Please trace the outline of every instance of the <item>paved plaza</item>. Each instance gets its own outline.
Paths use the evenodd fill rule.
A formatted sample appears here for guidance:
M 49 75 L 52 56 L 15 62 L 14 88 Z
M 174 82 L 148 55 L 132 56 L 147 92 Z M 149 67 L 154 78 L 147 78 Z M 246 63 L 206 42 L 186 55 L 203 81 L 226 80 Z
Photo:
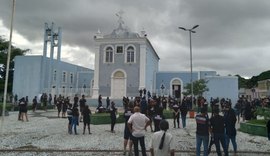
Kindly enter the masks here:
M 6 156 L 21 155 L 47 155 L 51 156 L 58 155 L 112 155 L 122 155 L 123 143 L 123 136 L 124 124 L 116 124 L 115 129 L 115 133 L 110 133 L 110 125 L 91 125 L 91 135 L 88 134 L 82 135 L 82 124 L 81 122 L 78 128 L 79 135 L 69 135 L 67 131 L 67 124 L 68 122 L 66 118 L 57 118 L 57 110 L 50 110 L 46 112 L 39 110 L 34 113 L 29 111 L 29 122 L 22 122 L 17 120 L 18 112 L 9 112 L 9 116 L 4 117 L 4 122 L 1 121 L 0 146 L 0 155 L 8 155 Z M 169 118 L 170 127 L 169 132 L 175 136 L 176 148 L 176 155 L 195 155 L 195 136 L 196 124 L 194 119 L 187 118 L 187 127 L 178 129 L 172 128 L 173 120 Z M 270 155 L 270 141 L 265 137 L 255 136 L 237 131 L 238 155 Z M 146 144 L 146 148 L 149 149 L 149 141 L 152 135 L 149 127 L 145 137 Z M 233 156 L 231 144 L 229 150 Z M 215 151 L 214 145 L 211 150 Z M 209 155 L 216 155 L 214 152 Z M 239 124 L 236 125 L 239 129 Z

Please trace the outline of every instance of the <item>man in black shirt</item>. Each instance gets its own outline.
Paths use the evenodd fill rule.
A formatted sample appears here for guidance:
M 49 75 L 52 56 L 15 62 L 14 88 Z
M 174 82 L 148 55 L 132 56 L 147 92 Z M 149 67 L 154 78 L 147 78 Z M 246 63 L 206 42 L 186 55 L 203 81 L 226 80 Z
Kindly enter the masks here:
M 214 142 L 216 147 L 216 151 L 218 155 L 219 156 L 221 156 L 220 143 L 222 144 L 223 150 L 225 154 L 225 156 L 228 156 L 228 152 L 227 147 L 225 141 L 225 135 L 224 131 L 225 127 L 225 124 L 223 116 L 219 115 L 219 110 L 218 108 L 214 110 L 214 114 L 211 118 L 210 120 L 211 128 L 211 134 L 214 138 Z
M 202 143 L 203 143 L 204 151 L 204 156 L 206 156 L 208 155 L 208 151 L 209 133 L 209 125 L 210 127 L 209 119 L 207 114 L 207 110 L 204 106 L 201 110 L 201 113 L 196 115 L 196 118 L 195 116 L 197 126 L 196 133 L 196 156 L 200 156 L 200 148 Z

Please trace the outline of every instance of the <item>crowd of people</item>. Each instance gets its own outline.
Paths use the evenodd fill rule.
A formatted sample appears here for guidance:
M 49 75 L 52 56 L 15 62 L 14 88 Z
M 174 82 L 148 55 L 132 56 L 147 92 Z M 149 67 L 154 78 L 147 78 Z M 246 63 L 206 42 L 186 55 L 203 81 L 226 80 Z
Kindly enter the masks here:
M 176 98 L 168 97 L 160 97 L 152 96 L 145 90 L 141 90 L 138 97 L 131 99 L 127 97 L 123 97 L 123 107 L 124 111 L 123 115 L 125 119 L 125 127 L 123 131 L 124 135 L 124 156 L 127 152 L 130 156 L 133 152 L 135 156 L 139 155 L 138 147 L 140 142 L 142 156 L 146 155 L 145 142 L 144 140 L 147 128 L 150 127 L 151 132 L 153 132 L 150 144 L 150 151 L 151 155 L 174 155 L 175 145 L 174 138 L 167 130 L 169 129 L 169 125 L 165 118 L 163 111 L 169 109 L 172 111 L 173 121 L 173 128 L 186 128 L 186 120 L 187 112 L 191 110 L 192 106 L 191 105 L 192 102 L 190 97 L 183 97 L 182 101 Z M 221 155 L 222 148 L 225 156 L 228 155 L 228 148 L 231 141 L 235 154 L 237 152 L 236 133 L 235 124 L 239 122 L 241 116 L 243 121 L 256 118 L 255 111 L 257 106 L 265 107 L 269 106 L 269 99 L 263 99 L 250 101 L 241 97 L 233 107 L 230 99 L 220 98 L 211 98 L 209 104 L 204 97 L 193 98 L 198 113 L 195 118 L 197 126 L 196 129 L 196 155 L 199 156 L 201 152 L 201 147 L 203 144 L 203 155 L 206 156 L 211 152 L 211 146 L 215 144 L 217 155 Z M 52 95 L 50 94 L 43 93 L 40 99 L 44 110 L 47 111 L 47 106 L 48 104 L 56 106 L 57 110 L 57 117 L 68 118 L 68 133 L 78 135 L 77 128 L 80 122 L 83 122 L 83 134 L 85 134 L 87 126 L 88 134 L 92 134 L 90 130 L 91 114 L 92 114 L 84 95 L 81 96 L 75 95 L 72 104 L 70 98 L 59 95 L 60 96 L 54 96 L 52 104 Z M 98 105 L 95 112 L 96 113 L 106 112 L 110 114 L 111 122 L 111 132 L 115 133 L 114 129 L 118 112 L 114 102 L 107 97 L 106 102 L 106 107 L 103 107 L 102 102 L 102 97 L 101 94 L 98 98 Z M 19 111 L 18 120 L 24 121 L 28 121 L 27 108 L 29 102 L 27 96 L 18 100 Z M 32 101 L 32 107 L 34 113 L 38 104 L 37 96 Z M 208 113 L 208 108 L 211 107 L 212 113 Z

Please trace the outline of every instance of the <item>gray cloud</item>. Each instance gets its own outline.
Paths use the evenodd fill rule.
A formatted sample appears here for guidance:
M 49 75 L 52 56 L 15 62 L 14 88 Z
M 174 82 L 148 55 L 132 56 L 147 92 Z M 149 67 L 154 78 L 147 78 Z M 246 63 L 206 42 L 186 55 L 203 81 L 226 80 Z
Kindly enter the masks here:
M 79 0 L 75 1 L 57 0 L 24 0 L 22 1 L 16 1 L 16 10 L 14 28 L 21 35 L 31 42 L 42 42 L 43 38 L 43 29 L 45 21 L 49 23 L 54 22 L 58 28 L 59 25 L 63 30 L 63 45 L 71 47 L 80 47 L 80 51 L 68 50 L 63 51 L 63 60 L 89 67 L 93 67 L 93 60 L 94 42 L 93 37 L 98 29 L 104 34 L 110 34 L 113 29 L 117 27 L 117 18 L 114 14 L 122 9 L 125 12 L 123 16 L 126 25 L 132 31 L 139 32 L 143 29 L 146 30 L 149 39 L 152 43 L 160 57 L 160 70 L 178 71 L 182 70 L 189 71 L 189 38 L 188 33 L 178 29 L 179 26 L 190 28 L 196 24 L 200 25 L 192 36 L 193 58 L 194 70 L 215 70 L 222 75 L 235 74 L 239 74 L 242 76 L 252 76 L 269 69 L 268 59 L 270 58 L 269 47 L 270 35 L 270 1 L 266 0 L 255 1 L 253 0 L 228 0 L 224 1 L 208 0 L 201 1 L 189 0 L 172 0 L 168 1 L 160 0 L 138 0 L 134 1 L 116 0 L 112 1 L 106 0 Z M 0 20 L 2 20 L 5 27 L 9 27 L 11 11 L 11 1 L 0 1 Z M 32 49 L 34 47 L 29 47 L 33 51 L 43 51 L 39 49 Z

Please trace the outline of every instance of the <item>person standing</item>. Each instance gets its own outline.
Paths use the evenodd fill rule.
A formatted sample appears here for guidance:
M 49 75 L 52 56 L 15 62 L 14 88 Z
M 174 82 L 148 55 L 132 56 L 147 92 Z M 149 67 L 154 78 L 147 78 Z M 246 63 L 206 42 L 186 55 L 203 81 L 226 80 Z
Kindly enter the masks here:
M 180 128 L 179 118 L 180 116 L 180 111 L 179 106 L 177 101 L 175 99 L 173 106 L 172 105 L 173 113 L 173 118 L 174 128 L 176 128 L 176 123 L 174 122 L 177 122 L 177 127 Z
M 233 146 L 234 152 L 235 153 L 237 153 L 237 149 L 236 136 L 236 127 L 235 129 L 236 119 L 237 121 L 236 116 L 234 110 L 232 109 L 230 104 L 227 104 L 225 107 L 225 112 L 224 116 L 225 124 L 226 140 L 226 146 L 228 150 L 229 148 L 230 139 L 231 141 Z
M 85 95 L 82 95 L 82 97 L 79 101 L 80 109 L 81 116 L 80 117 L 80 122 L 82 122 L 83 114 L 82 113 L 84 108 L 86 104 L 86 102 Z
M 74 103 L 73 102 L 73 107 L 78 107 L 79 98 L 77 94 L 76 93 L 73 99 Z
M 169 156 L 167 155 L 174 156 L 175 154 L 175 144 L 174 139 L 172 135 L 166 131 L 169 129 L 169 125 L 168 121 L 164 120 L 161 120 L 159 126 L 161 130 L 157 132 L 154 133 L 151 140 L 150 141 L 150 150 L 151 156 Z
M 54 105 L 53 108 L 54 110 L 57 104 L 57 97 L 58 96 L 54 95 L 53 101 Z
M 46 93 L 43 93 L 42 98 L 44 109 L 46 111 L 47 111 L 47 107 L 48 97 Z
M 133 103 L 131 102 L 130 101 L 127 109 L 125 109 L 124 114 L 125 121 L 124 136 L 124 155 L 126 154 L 126 150 L 128 142 L 129 142 L 129 154 L 130 156 L 132 152 L 131 149 L 132 151 L 132 146 L 133 144 L 131 139 L 132 135 L 128 128 L 128 123 L 127 123 L 130 117 L 133 113 Z
M 90 119 L 91 111 L 92 110 L 90 110 L 88 105 L 86 105 L 83 111 L 83 119 L 84 125 L 83 130 L 83 134 L 85 134 L 86 125 L 88 128 L 88 133 L 91 134 L 92 134 L 90 131 L 90 125 L 91 117 Z
M 107 97 L 106 102 L 106 110 L 108 110 L 110 105 L 110 101 L 109 97 Z
M 52 105 L 52 96 L 50 92 L 48 100 L 49 105 Z
M 224 135 L 225 124 L 223 116 L 219 115 L 219 109 L 215 109 L 214 111 L 214 115 L 212 116 L 210 120 L 211 130 L 211 134 L 214 138 L 215 148 L 216 146 L 216 151 L 218 155 L 219 156 L 223 155 L 221 154 L 220 143 L 222 145 L 225 156 L 228 156 L 228 152 L 225 140 L 225 133 Z
M 116 117 L 117 109 L 116 109 L 114 101 L 112 101 L 111 104 L 110 112 L 111 124 L 111 133 L 115 133 L 114 128 L 116 121 Z
M 37 107 L 37 97 L 36 95 L 32 101 L 33 102 L 32 105 L 32 111 L 35 112 Z
M 181 116 L 182 122 L 182 127 L 185 128 L 186 126 L 186 118 L 188 110 L 188 104 L 186 98 L 185 96 L 180 107 Z
M 197 114 L 195 118 L 197 126 L 196 129 L 196 156 L 200 156 L 200 150 L 202 142 L 203 144 L 203 149 L 204 147 L 203 155 L 206 156 L 208 155 L 208 148 L 209 138 L 210 124 L 209 119 L 207 114 L 207 110 L 204 108 L 202 108 L 200 114 Z
M 74 134 L 77 135 L 78 134 L 77 131 L 77 125 L 79 125 L 79 111 L 77 107 L 73 107 L 72 114 L 72 128 L 74 128 Z
M 30 120 L 28 120 L 27 111 L 27 103 L 25 99 L 25 97 L 24 97 L 19 100 L 20 114 L 19 112 L 20 116 L 19 118 L 22 120 L 20 121 L 24 121 L 24 116 L 27 122 Z
M 140 109 L 137 105 L 135 108 L 134 106 L 134 114 L 130 116 L 129 120 L 128 121 L 128 127 L 130 131 L 132 134 L 132 139 L 134 146 L 134 150 L 135 156 L 139 156 L 138 146 L 138 142 L 140 142 L 141 150 L 143 156 L 146 156 L 145 139 L 145 133 L 147 126 L 151 125 L 150 124 L 150 122 L 149 118 L 144 115 L 145 114 L 140 113 Z
M 67 109 L 67 113 L 68 123 L 68 133 L 71 134 L 72 134 L 72 115 L 73 117 L 72 110 L 72 106 L 70 103 Z
M 102 95 L 99 95 L 98 100 L 98 107 L 97 108 L 101 107 L 102 105 Z

